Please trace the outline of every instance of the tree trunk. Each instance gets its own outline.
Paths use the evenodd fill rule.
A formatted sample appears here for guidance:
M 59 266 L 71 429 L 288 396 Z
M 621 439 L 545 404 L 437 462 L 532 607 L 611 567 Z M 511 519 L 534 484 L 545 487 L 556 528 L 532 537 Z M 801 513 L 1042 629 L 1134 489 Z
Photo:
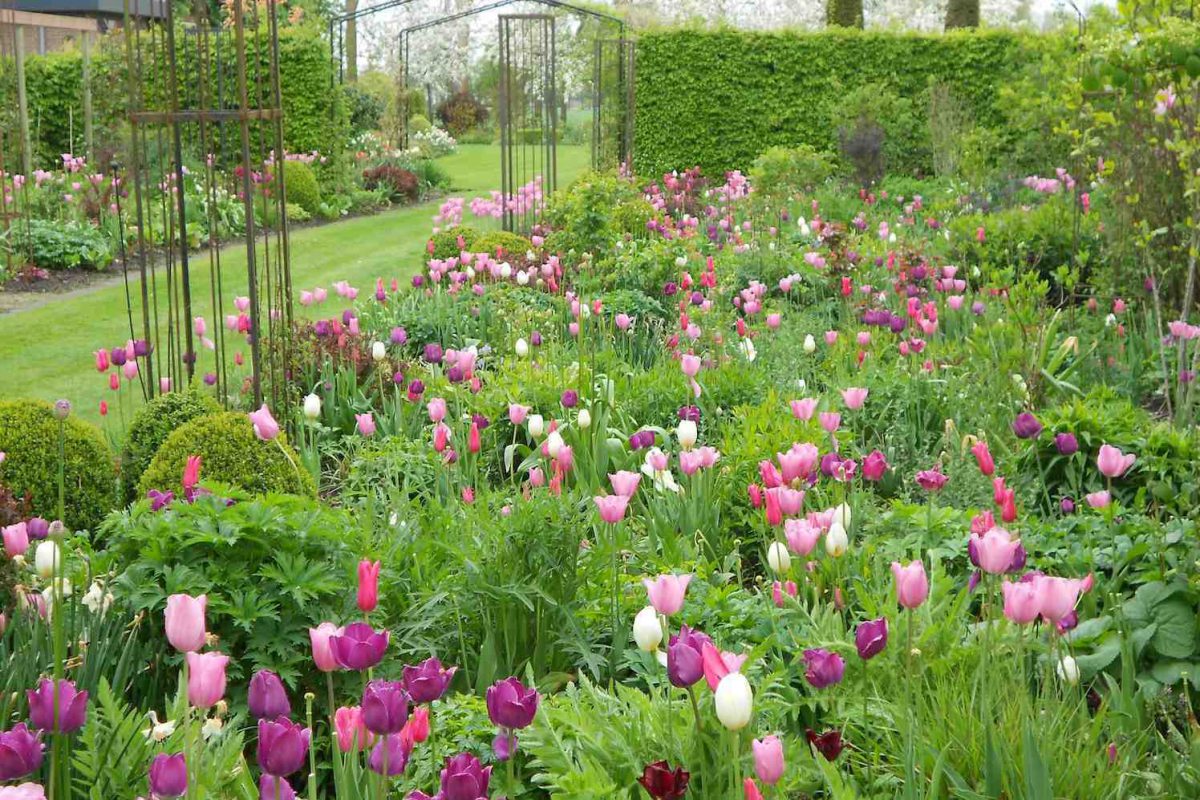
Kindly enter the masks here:
M 344 41 L 346 65 L 345 72 L 347 81 L 353 83 L 357 78 L 357 40 L 356 19 L 352 16 L 346 20 Z M 345 0 L 345 14 L 352 15 L 357 11 L 359 0 Z
M 946 31 L 956 28 L 978 28 L 980 21 L 980 5 L 979 0 L 949 0 L 944 25 Z
M 863 28 L 863 0 L 828 0 L 826 11 L 826 21 L 828 26 Z

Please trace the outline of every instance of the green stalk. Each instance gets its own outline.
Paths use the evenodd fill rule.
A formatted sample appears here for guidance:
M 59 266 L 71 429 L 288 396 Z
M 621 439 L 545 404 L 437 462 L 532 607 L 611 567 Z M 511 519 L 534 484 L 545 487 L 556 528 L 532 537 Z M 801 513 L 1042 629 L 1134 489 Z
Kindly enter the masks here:
M 310 769 L 308 778 L 309 800 L 317 800 L 316 748 L 313 746 L 309 746 L 309 767 Z M 310 692 L 305 694 L 306 718 L 310 731 L 314 730 L 313 719 L 313 708 L 314 694 Z

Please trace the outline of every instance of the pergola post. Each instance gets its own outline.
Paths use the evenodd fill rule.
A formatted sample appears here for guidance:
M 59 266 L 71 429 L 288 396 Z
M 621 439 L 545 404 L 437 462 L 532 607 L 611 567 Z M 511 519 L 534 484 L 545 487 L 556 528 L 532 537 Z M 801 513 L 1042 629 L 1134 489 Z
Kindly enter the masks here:
M 82 69 L 82 101 L 84 120 L 85 154 L 90 161 L 94 156 L 93 114 L 91 84 L 91 55 L 92 33 L 85 31 L 81 37 Z
M 19 25 L 14 27 L 15 33 L 15 65 L 16 71 L 19 123 L 22 151 L 22 164 L 24 175 L 29 176 L 32 172 L 32 159 L 25 68 L 25 46 L 24 42 L 25 28 Z

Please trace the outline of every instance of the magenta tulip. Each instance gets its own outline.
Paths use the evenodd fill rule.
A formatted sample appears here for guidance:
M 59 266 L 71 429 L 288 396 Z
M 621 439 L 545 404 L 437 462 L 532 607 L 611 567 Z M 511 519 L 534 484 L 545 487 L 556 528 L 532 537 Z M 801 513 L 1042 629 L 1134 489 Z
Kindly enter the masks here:
M 188 772 L 184 754 L 172 754 L 160 753 L 152 761 L 149 772 L 149 785 L 152 798 L 178 798 L 186 794 L 188 783 Z
M 358 577 L 357 606 L 362 612 L 369 613 L 375 610 L 378 604 L 378 578 L 380 573 L 381 565 L 379 561 L 372 562 L 368 560 L 362 560 L 358 565 L 357 573 Z
M 290 716 L 291 710 L 285 687 L 277 674 L 268 670 L 260 670 L 253 675 L 248 688 L 248 708 L 252 717 L 256 719 L 271 719 L 282 716 Z
M 390 632 L 386 630 L 377 633 L 369 624 L 358 622 L 346 626 L 337 634 L 329 638 L 331 649 L 338 664 L 344 669 L 360 671 L 376 666 L 382 659 L 390 639 Z
M 72 733 L 82 728 L 86 721 L 88 697 L 88 691 L 78 691 L 73 681 L 65 680 L 53 681 L 44 677 L 39 683 L 37 689 L 26 691 L 30 721 L 36 729 L 57 733 Z
M 39 734 L 29 730 L 25 723 L 19 723 L 8 731 L 0 732 L 0 781 L 9 781 L 26 776 L 38 770 L 43 762 L 44 754 L 44 747 Z
M 278 779 L 294 773 L 303 767 L 310 743 L 311 731 L 298 724 L 281 717 L 274 721 L 260 720 L 258 724 L 258 735 L 257 758 L 258 764 L 262 772 Z

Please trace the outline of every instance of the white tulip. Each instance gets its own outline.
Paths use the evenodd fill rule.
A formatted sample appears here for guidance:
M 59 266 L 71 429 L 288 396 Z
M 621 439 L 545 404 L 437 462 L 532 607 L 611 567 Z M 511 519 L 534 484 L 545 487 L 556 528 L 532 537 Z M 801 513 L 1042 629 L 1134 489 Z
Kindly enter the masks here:
M 309 394 L 304 398 L 303 409 L 303 413 L 306 418 L 311 421 L 315 421 L 320 417 L 322 402 L 319 396 L 315 394 Z
M 512 266 L 507 262 L 503 262 L 500 266 L 499 270 L 501 278 L 508 279 L 512 274 Z
M 644 652 L 651 653 L 657 650 L 663 638 L 662 627 L 656 611 L 653 606 L 647 606 L 636 615 L 633 624 L 633 635 L 638 647 Z
M 688 260 L 686 256 L 677 256 L 675 260 L 675 264 L 679 269 L 687 266 Z
M 516 282 L 521 286 L 527 286 L 529 282 L 529 276 L 526 271 L 522 270 L 517 273 Z
M 590 413 L 586 408 L 579 411 L 577 419 L 577 424 L 580 429 L 585 429 L 589 428 L 592 422 Z
M 61 554 L 57 542 L 50 540 L 43 540 L 37 547 L 35 553 L 35 568 L 38 575 L 42 578 L 49 578 L 57 571 L 61 564 Z
M 783 543 L 777 541 L 772 543 L 768 549 L 767 556 L 768 564 L 773 572 L 778 573 L 785 573 L 790 570 L 791 564 L 790 555 L 786 547 Z
M 753 693 L 747 678 L 739 672 L 731 672 L 721 679 L 714 694 L 716 713 L 721 723 L 729 730 L 736 731 L 745 727 L 751 719 L 753 708 Z
M 833 520 L 840 523 L 842 527 L 848 531 L 851 525 L 852 513 L 851 506 L 844 502 L 833 509 Z
M 519 338 L 515 344 L 515 352 L 518 357 L 524 358 L 529 355 L 529 345 L 525 338 Z
M 744 356 L 748 362 L 753 362 L 757 355 L 755 347 L 752 340 L 748 338 L 743 338 L 740 343 L 740 348 Z
M 529 435 L 536 439 L 541 437 L 545 427 L 543 415 L 533 414 L 528 417 L 527 424 Z
M 371 351 L 373 360 L 377 362 L 384 360 L 387 354 L 386 345 L 380 341 L 375 341 L 372 345 L 372 349 Z
M 825 548 L 828 555 L 835 558 L 840 557 L 845 554 L 848 548 L 849 540 L 846 530 L 836 519 L 830 526 L 829 530 L 825 533 Z
M 691 449 L 696 443 L 698 436 L 697 424 L 691 420 L 681 420 L 677 426 L 676 435 L 681 446 L 685 449 Z
M 1058 675 L 1060 679 L 1073 686 L 1078 683 L 1080 676 L 1079 668 L 1075 659 L 1070 656 L 1065 656 L 1059 662 L 1056 669 Z
M 563 439 L 558 431 L 552 431 L 549 435 L 546 442 L 548 455 L 552 458 L 557 458 L 560 451 L 565 444 Z
M 468 266 L 466 270 L 466 274 L 469 280 L 473 280 L 476 276 L 476 271 L 474 267 Z
M 811 334 L 807 334 L 803 342 L 803 349 L 805 353 L 813 353 L 816 349 L 816 343 L 814 338 Z

